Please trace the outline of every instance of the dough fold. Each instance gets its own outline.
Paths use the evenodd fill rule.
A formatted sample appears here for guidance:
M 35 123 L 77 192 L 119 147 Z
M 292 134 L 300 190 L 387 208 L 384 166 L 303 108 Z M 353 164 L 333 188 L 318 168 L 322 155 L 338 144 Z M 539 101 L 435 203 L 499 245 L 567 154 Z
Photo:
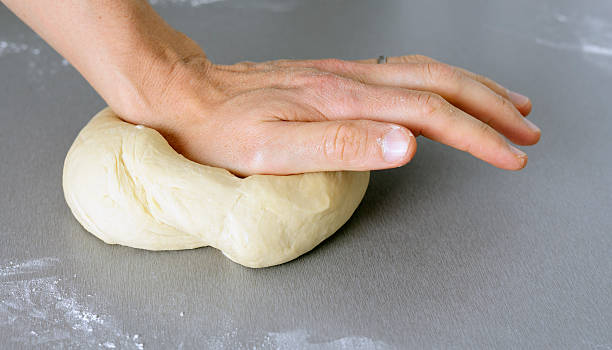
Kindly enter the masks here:
M 107 107 L 93 117 L 76 138 L 66 157 L 63 174 L 63 187 L 66 200 L 76 219 L 90 232 L 105 242 L 150 250 L 175 250 L 211 246 L 221 250 L 230 260 L 249 267 L 264 267 L 284 263 L 306 253 L 332 234 L 348 220 L 364 196 L 369 180 L 369 172 L 324 172 L 285 176 L 255 175 L 244 178 L 237 177 L 226 170 L 192 162 L 173 150 L 162 136 L 155 130 L 122 121 Z

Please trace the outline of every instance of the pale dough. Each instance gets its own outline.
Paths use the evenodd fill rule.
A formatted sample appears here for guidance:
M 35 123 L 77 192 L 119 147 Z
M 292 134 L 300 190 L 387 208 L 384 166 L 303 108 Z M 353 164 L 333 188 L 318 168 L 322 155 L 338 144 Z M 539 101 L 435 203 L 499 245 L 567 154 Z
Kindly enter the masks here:
M 152 250 L 171 250 L 195 248 L 209 245 L 219 249 L 231 260 L 248 267 L 265 267 L 289 261 L 309 251 L 332 234 L 348 220 L 360 202 L 368 186 L 369 172 L 324 172 L 285 176 L 259 175 L 240 178 L 223 169 L 203 165 L 190 161 L 173 150 L 162 136 L 156 130 L 123 122 L 108 108 L 98 113 L 79 134 L 66 157 L 63 175 L 63 187 L 66 200 L 77 220 L 89 231 L 107 243 Z

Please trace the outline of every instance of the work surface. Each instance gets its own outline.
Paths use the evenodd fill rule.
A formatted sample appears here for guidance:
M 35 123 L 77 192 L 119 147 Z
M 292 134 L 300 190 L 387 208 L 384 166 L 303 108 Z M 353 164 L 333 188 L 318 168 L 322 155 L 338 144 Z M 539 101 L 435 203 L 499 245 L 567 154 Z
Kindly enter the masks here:
M 483 73 L 534 99 L 533 120 L 544 130 L 540 145 L 526 149 L 531 158 L 526 169 L 517 173 L 500 171 L 456 150 L 420 138 L 416 158 L 402 169 L 374 172 L 364 201 L 344 228 L 309 253 L 287 264 L 265 269 L 247 269 L 230 261 L 214 248 L 172 252 L 152 252 L 107 245 L 85 231 L 72 216 L 63 199 L 61 178 L 64 156 L 79 130 L 105 104 L 76 71 L 5 8 L 0 7 L 0 284 L 0 348 L 58 347 L 157 348 L 266 349 L 542 348 L 612 349 L 612 91 L 612 3 L 608 1 L 453 1 L 348 1 L 156 0 L 156 8 L 173 25 L 199 42 L 215 63 L 282 58 L 358 58 L 419 53 Z

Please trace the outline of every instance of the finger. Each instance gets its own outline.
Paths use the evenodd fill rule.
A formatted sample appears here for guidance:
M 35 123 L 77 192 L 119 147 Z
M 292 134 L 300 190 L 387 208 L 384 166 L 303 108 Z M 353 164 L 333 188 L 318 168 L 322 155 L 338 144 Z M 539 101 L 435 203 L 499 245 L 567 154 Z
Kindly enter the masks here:
M 470 71 L 460 67 L 452 66 L 456 69 L 473 79 L 486 86 L 501 96 L 512 102 L 522 115 L 526 116 L 531 112 L 532 106 L 531 102 L 528 97 L 510 90 L 493 80 L 487 77 Z M 411 55 L 407 56 L 392 57 L 388 58 L 388 63 L 441 63 L 441 62 L 430 57 L 419 55 Z
M 416 135 L 420 134 L 431 139 L 469 153 L 476 157 L 502 169 L 515 170 L 521 169 L 526 165 L 527 157 L 524 153 L 509 145 L 503 137 L 488 125 L 476 119 L 449 103 L 442 97 L 432 93 L 385 86 L 373 86 L 359 83 L 349 79 L 335 78 L 326 77 L 324 83 L 318 82 L 315 88 L 306 88 L 296 94 L 296 98 L 302 98 L 328 118 L 334 120 L 348 120 L 363 119 L 400 124 L 408 128 Z
M 472 72 L 465 69 L 456 67 L 460 71 L 471 78 L 479 82 L 494 91 L 501 96 L 512 102 L 514 106 L 518 109 L 521 115 L 525 116 L 529 115 L 532 109 L 532 104 L 529 98 L 523 95 L 513 91 L 509 90 L 493 80 L 484 76 Z
M 540 129 L 532 123 L 524 119 L 512 103 L 481 83 L 471 78 L 456 68 L 440 63 L 382 64 L 378 65 L 364 64 L 355 64 L 350 62 L 331 59 L 312 61 L 311 63 L 315 68 L 369 84 L 401 87 L 411 89 L 434 92 L 469 114 L 488 124 L 517 144 L 526 145 L 536 144 L 540 137 Z
M 453 67 L 473 79 L 488 87 L 496 93 L 512 102 L 522 115 L 526 116 L 531 112 L 532 104 L 529 98 L 521 94 L 512 91 L 504 87 L 500 84 L 489 78 L 460 67 Z M 409 55 L 407 56 L 387 57 L 387 63 L 396 64 L 409 63 L 407 64 L 422 63 L 442 63 L 430 57 L 420 55 Z M 373 58 L 374 59 L 356 60 L 352 62 L 356 62 L 366 64 L 377 64 L 379 59 Z
M 413 156 L 416 150 L 416 140 L 409 130 L 401 126 L 388 123 L 365 120 L 346 120 L 348 121 L 292 122 L 283 121 L 267 122 L 262 126 L 261 137 L 267 141 L 258 149 L 256 157 L 257 161 L 247 170 L 251 173 L 282 174 L 307 172 L 348 170 L 357 171 L 393 168 L 406 164 Z

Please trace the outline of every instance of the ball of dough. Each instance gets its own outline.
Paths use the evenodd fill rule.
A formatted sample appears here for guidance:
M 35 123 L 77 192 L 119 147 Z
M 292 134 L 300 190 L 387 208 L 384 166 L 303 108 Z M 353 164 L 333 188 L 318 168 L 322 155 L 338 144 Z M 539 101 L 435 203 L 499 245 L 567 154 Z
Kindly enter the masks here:
M 225 256 L 242 265 L 252 267 L 264 267 L 284 263 L 306 253 L 332 234 L 348 220 L 362 199 L 369 181 L 369 172 L 324 172 L 285 176 L 259 175 L 240 178 L 226 170 L 192 162 L 176 152 L 156 130 L 123 122 L 107 107 L 97 114 L 81 131 L 67 154 L 63 174 L 63 187 L 66 200 L 75 217 L 90 232 L 105 242 L 150 250 L 174 250 L 210 246 L 220 249 Z

